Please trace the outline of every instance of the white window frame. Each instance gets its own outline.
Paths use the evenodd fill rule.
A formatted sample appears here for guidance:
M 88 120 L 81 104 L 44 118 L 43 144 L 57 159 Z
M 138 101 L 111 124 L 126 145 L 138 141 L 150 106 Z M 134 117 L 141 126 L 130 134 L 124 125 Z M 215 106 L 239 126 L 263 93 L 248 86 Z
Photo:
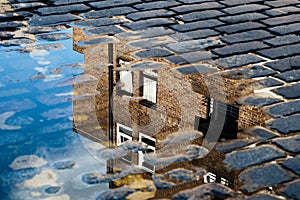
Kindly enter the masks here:
M 155 104 L 157 103 L 157 73 L 151 70 L 152 71 L 144 71 L 142 74 L 142 78 L 143 94 L 143 98 L 146 100 Z
M 153 170 L 148 168 L 144 166 L 143 165 L 144 160 L 145 162 L 144 158 L 145 154 L 143 152 L 139 151 L 138 154 L 139 154 L 138 159 L 138 166 L 143 169 L 152 173 L 154 173 L 155 169 L 155 166 L 153 166 Z M 145 134 L 141 133 L 139 133 L 139 142 L 141 142 L 143 144 L 147 145 L 147 148 L 153 150 L 153 153 L 155 153 L 155 146 L 152 146 L 143 142 L 142 141 L 142 137 L 146 138 L 155 142 L 156 144 L 156 139 Z
M 125 129 L 127 129 L 127 130 L 132 132 L 132 129 L 128 127 L 121 124 L 117 123 L 117 146 L 119 146 L 123 144 L 125 142 L 122 142 L 122 137 L 128 139 L 126 140 L 132 141 L 132 136 L 130 136 L 124 133 L 120 132 L 120 129 L 119 128 L 121 127 Z
M 204 183 L 209 183 L 216 182 L 216 174 L 210 172 L 206 173 L 204 176 L 203 174 L 204 179 Z
M 133 94 L 133 73 L 130 71 L 119 71 L 120 78 L 120 82 L 121 86 L 120 85 L 120 90 L 125 91 L 131 94 Z

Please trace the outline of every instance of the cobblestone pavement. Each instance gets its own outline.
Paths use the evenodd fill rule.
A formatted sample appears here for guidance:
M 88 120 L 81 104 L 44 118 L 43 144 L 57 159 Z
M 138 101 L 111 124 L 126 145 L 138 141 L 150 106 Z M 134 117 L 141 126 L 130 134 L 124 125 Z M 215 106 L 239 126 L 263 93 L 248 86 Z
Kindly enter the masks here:
M 38 33 L 50 32 L 60 27 L 64 24 L 82 29 L 93 38 L 79 41 L 78 45 L 91 46 L 104 43 L 103 39 L 95 39 L 103 36 L 114 35 L 120 39 L 126 39 L 133 50 L 127 53 L 136 59 L 157 58 L 180 67 L 184 65 L 209 60 L 218 67 L 217 73 L 229 73 L 235 78 L 241 73 L 245 79 L 259 80 L 263 83 L 256 92 L 244 98 L 240 103 L 257 107 L 271 118 L 262 125 L 240 132 L 241 138 L 234 141 L 221 142 L 217 146 L 217 150 L 226 154 L 225 162 L 227 169 L 239 170 L 238 179 L 241 184 L 237 192 L 223 185 L 210 183 L 199 186 L 191 190 L 174 194 L 173 199 L 221 199 L 225 198 L 238 199 L 300 199 L 299 169 L 300 137 L 300 105 L 299 101 L 300 93 L 300 0 L 292 0 L 167 0 L 163 1 L 143 0 L 104 0 L 100 1 L 80 0 L 59 0 L 47 1 L 25 0 L 12 0 L 10 1 L 0 1 L 0 30 L 1 46 L 13 46 L 34 44 L 39 37 Z M 131 194 L 118 189 L 115 194 Z M 181 57 L 190 57 L 188 63 Z M 55 39 L 67 36 L 57 35 Z

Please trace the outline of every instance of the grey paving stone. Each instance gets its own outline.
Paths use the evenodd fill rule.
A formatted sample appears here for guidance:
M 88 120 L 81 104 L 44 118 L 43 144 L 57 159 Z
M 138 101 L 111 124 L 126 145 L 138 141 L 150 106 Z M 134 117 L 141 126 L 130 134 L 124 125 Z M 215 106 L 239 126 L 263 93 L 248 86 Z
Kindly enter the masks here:
M 292 180 L 294 177 L 287 172 L 276 164 L 267 164 L 267 165 L 259 167 L 248 169 L 242 172 L 239 176 L 239 180 L 245 184 L 239 188 L 242 189 L 242 190 L 249 193 L 265 188 L 279 185 L 285 182 Z
M 235 54 L 239 54 L 253 52 L 257 50 L 266 48 L 269 46 L 261 42 L 255 41 L 252 42 L 244 43 L 239 43 L 226 46 L 221 48 L 215 49 L 214 48 L 213 53 L 215 53 L 222 56 L 226 56 Z
M 171 28 L 177 31 L 182 32 L 201 29 L 208 28 L 210 28 L 218 26 L 225 24 L 224 23 L 216 19 L 209 19 L 207 20 L 206 20 L 194 22 L 189 23 L 181 24 L 172 25 Z
M 287 197 L 291 199 L 299 200 L 300 198 L 299 187 L 300 189 L 300 180 L 298 179 L 294 181 L 289 183 L 285 184 L 285 188 L 281 190 L 280 189 L 280 193 Z
M 5 47 L 13 46 L 17 46 L 32 44 L 36 42 L 35 40 L 26 38 L 20 38 L 16 39 L 4 40 L 0 41 L 0 46 L 7 46 Z
M 120 28 L 116 26 L 112 25 L 110 26 L 104 26 L 95 28 L 91 28 L 84 30 L 84 33 L 87 35 L 102 35 L 115 34 L 123 32 L 124 31 Z
M 211 1 L 212 0 L 178 0 L 178 1 L 183 3 L 186 4 L 190 4 L 199 3 Z
M 8 31 L 1 31 L 0 34 L 0 38 L 3 39 L 8 39 L 12 38 L 15 34 L 15 33 Z
M 217 59 L 215 62 L 216 65 L 225 69 L 237 67 L 243 66 L 245 65 L 258 63 L 264 61 L 263 59 L 259 57 L 252 54 L 243 54 L 241 55 L 236 55 L 229 57 Z
M 244 14 L 243 14 L 231 16 L 220 17 L 219 19 L 222 21 L 232 24 L 238 23 L 240 22 L 255 21 L 253 20 L 265 19 L 269 17 L 260 13 L 246 13 Z
M 64 40 L 71 39 L 72 37 L 72 35 L 71 34 L 63 33 L 53 33 L 49 34 L 41 34 L 37 36 L 38 39 L 48 41 L 55 41 Z
M 264 79 L 259 81 L 258 84 L 263 87 L 271 87 L 283 85 L 284 83 L 273 78 L 269 77 L 268 77 Z
M 249 105 L 260 107 L 269 105 L 280 102 L 282 101 L 279 99 L 268 97 L 263 97 L 252 95 L 254 96 L 250 96 L 246 97 L 243 101 L 243 104 L 248 105 Z
M 110 25 L 119 24 L 123 22 L 122 19 L 118 18 L 101 18 L 97 19 L 92 19 L 81 21 L 79 21 L 71 23 L 71 26 L 84 27 L 95 27 L 106 26 Z
M 225 71 L 222 75 L 223 77 L 227 77 L 238 80 L 242 79 L 260 77 L 269 75 L 273 75 L 275 72 L 275 71 L 268 69 L 260 65 L 255 65 L 249 68 L 237 69 L 238 70 Z
M 288 44 L 299 43 L 300 41 L 300 36 L 293 34 L 289 34 L 291 35 L 278 36 L 274 38 L 266 40 L 264 40 L 265 43 L 275 46 L 280 46 Z
M 155 37 L 144 39 L 139 40 L 135 40 L 126 44 L 128 44 L 128 46 L 138 49 L 150 49 L 157 46 L 164 46 L 171 43 L 175 43 L 177 41 L 169 36 L 158 36 L 160 37 Z
M 164 8 L 168 8 L 174 6 L 180 5 L 180 3 L 174 0 L 174 1 L 172 0 L 168 0 L 170 1 L 157 1 L 145 3 L 138 4 L 134 6 L 136 8 L 140 10 L 151 10 Z
M 223 11 L 227 13 L 232 15 L 237 14 L 244 13 L 252 11 L 266 10 L 266 9 L 270 8 L 269 6 L 258 4 L 244 4 L 246 5 L 241 5 L 233 7 L 229 7 L 222 10 Z
M 279 136 L 279 135 L 275 133 L 270 130 L 263 127 L 257 126 L 251 129 L 247 130 L 247 132 L 251 133 L 257 137 L 262 140 L 268 140 Z
M 99 10 L 91 12 L 84 13 L 80 15 L 81 17 L 86 18 L 92 19 L 95 18 L 111 17 L 115 16 L 124 15 L 130 13 L 136 12 L 137 10 L 131 7 L 115 7 L 117 8 L 113 8 L 107 9 Z
M 215 18 L 221 16 L 225 14 L 217 10 L 204 10 L 206 11 L 202 11 L 192 12 L 190 13 L 177 16 L 177 18 L 185 22 L 190 22 L 200 20 Z
M 149 28 L 144 29 L 137 31 L 129 31 L 118 34 L 116 36 L 120 38 L 124 38 L 130 40 L 135 40 L 145 38 L 157 37 L 158 36 L 169 35 L 174 34 L 174 31 L 170 29 L 168 29 L 164 27 L 151 27 Z
M 296 55 L 300 55 L 300 43 L 296 44 L 290 45 L 287 45 L 278 47 L 269 49 L 262 50 L 257 52 L 257 53 L 261 55 L 269 58 L 274 59 L 282 58 Z
M 269 107 L 264 110 L 266 113 L 273 117 L 279 117 L 289 115 L 300 112 L 300 100 L 298 100 L 294 101 L 286 102 Z
M 47 6 L 47 4 L 39 2 L 34 2 L 30 3 L 20 3 L 12 4 L 12 7 L 14 10 L 15 11 L 27 9 L 32 9 L 34 8 Z
M 141 59 L 146 58 L 151 58 L 164 57 L 172 55 L 173 53 L 165 49 L 159 48 L 151 48 L 153 49 L 143 50 L 138 52 L 133 55 Z
M 215 29 L 222 32 L 229 34 L 233 33 L 247 30 L 251 30 L 265 27 L 266 26 L 262 24 L 257 22 L 251 22 L 252 21 L 248 22 L 240 23 L 236 24 L 228 25 L 217 27 Z
M 287 15 L 288 14 L 299 13 L 300 9 L 299 7 L 292 6 L 288 6 L 286 7 L 275 8 L 273 9 L 267 10 L 266 9 L 265 14 L 273 16 Z
M 148 27 L 163 26 L 171 25 L 177 22 L 174 21 L 169 19 L 161 18 L 152 18 L 154 19 L 140 20 L 140 21 L 124 23 L 123 26 L 124 26 L 132 30 L 136 30 L 148 28 Z
M 100 37 L 102 38 L 97 38 L 81 41 L 78 42 L 77 45 L 83 47 L 89 46 L 93 46 L 103 44 L 113 43 L 114 39 L 113 41 L 113 38 L 109 37 Z
M 23 19 L 27 17 L 31 17 L 32 15 L 33 14 L 27 11 L 20 11 L 18 12 L 14 12 L 0 13 L 0 20 L 3 21 L 5 20 L 6 21 L 18 20 Z
M 163 17 L 169 17 L 174 15 L 175 14 L 174 12 L 163 9 L 157 9 L 159 10 L 154 10 L 139 12 L 133 13 L 126 15 L 126 18 L 130 19 L 134 21 L 140 20 L 143 19 Z
M 223 8 L 224 6 L 216 2 L 203 2 L 205 3 L 198 4 L 186 5 L 182 5 L 175 7 L 169 8 L 172 10 L 178 13 L 184 13 L 199 10 L 205 10 L 214 9 Z
M 272 91 L 286 98 L 287 99 L 295 99 L 300 97 L 300 84 L 298 83 L 296 84 L 295 84 L 288 86 L 281 87 L 273 90 Z
M 296 174 L 300 176 L 300 157 L 293 157 L 295 158 L 290 158 L 285 161 L 282 163 L 281 164 L 284 168 L 288 169 Z
M 72 13 L 77 12 L 81 12 L 90 10 L 90 7 L 87 6 L 83 4 L 74 4 L 72 5 L 68 5 L 52 7 L 47 7 L 39 8 L 37 11 L 42 15 L 59 14 L 67 13 L 72 12 Z
M 300 139 L 300 135 L 296 135 L 294 136 L 283 138 L 274 139 L 273 142 L 274 143 L 286 151 L 291 152 L 297 154 L 300 152 L 300 147 L 299 143 Z M 299 115 L 298 115 L 293 116 L 299 119 Z M 299 124 L 299 120 L 294 122 Z
M 216 150 L 220 152 L 226 153 L 231 151 L 236 150 L 240 148 L 244 147 L 252 143 L 253 141 L 252 139 L 252 141 L 248 139 L 246 140 L 240 139 L 236 139 L 238 140 L 229 141 L 231 142 L 222 143 L 218 143 L 216 147 Z
M 227 168 L 237 170 L 264 163 L 273 160 L 280 158 L 282 158 L 286 156 L 284 152 L 271 145 L 262 145 L 264 146 L 260 146 L 253 149 L 242 150 L 240 151 L 236 151 L 226 154 L 226 158 L 223 163 L 225 163 Z
M 225 0 L 220 2 L 223 2 L 221 3 L 231 6 L 245 4 L 250 3 L 263 2 L 263 0 Z
M 294 14 L 290 15 L 277 17 L 273 17 L 262 21 L 264 23 L 268 25 L 271 25 L 275 26 L 273 25 L 286 24 L 290 23 L 299 22 L 300 20 L 300 14 Z
M 181 33 L 177 33 L 170 36 L 179 41 L 195 39 L 201 39 L 213 36 L 216 36 L 220 34 L 220 33 L 211 29 L 202 29 L 200 30 L 192 31 Z
M 294 23 L 292 24 L 288 24 L 280 26 L 272 27 L 274 28 L 269 28 L 269 30 L 280 34 L 282 35 L 290 33 L 298 33 L 300 30 L 300 23 Z
M 274 7 L 281 7 L 289 5 L 298 4 L 299 2 L 299 0 L 277 0 L 275 1 L 267 1 L 266 4 Z
M 188 74 L 202 74 L 207 73 L 214 72 L 218 70 L 217 67 L 209 65 L 210 64 L 194 64 L 194 65 L 182 67 L 176 68 L 175 70 L 180 73 L 183 74 L 187 75 Z
M 279 78 L 285 81 L 286 82 L 294 82 L 300 80 L 300 70 L 290 70 L 292 71 L 287 71 L 277 75 L 275 77 Z
M 21 22 L 16 22 L 12 21 L 10 22 L 0 22 L 0 29 L 16 29 L 16 28 L 24 26 L 25 25 Z
M 213 57 L 214 56 L 206 51 L 197 51 L 195 52 L 186 53 L 179 55 L 170 56 L 166 58 L 164 58 L 168 61 L 174 64 L 182 65 L 187 64 L 196 63 L 200 61 L 209 60 L 211 60 Z
M 258 194 L 256 195 L 251 196 L 247 198 L 245 199 L 247 200 L 282 200 L 282 198 L 280 197 L 269 194 Z
M 113 8 L 120 6 L 128 6 L 134 4 L 143 2 L 140 0 L 121 0 L 123 1 L 117 0 L 106 0 L 104 1 L 95 2 L 89 3 L 89 4 L 96 9 Z
M 207 183 L 209 184 L 205 184 L 201 185 L 189 190 L 182 191 L 178 193 L 173 195 L 172 199 L 177 200 L 197 199 L 231 199 L 229 198 L 235 199 L 239 199 L 240 194 L 239 194 L 230 188 L 220 184 L 214 183 Z
M 290 57 L 282 59 L 280 59 L 277 61 L 269 62 L 265 64 L 267 66 L 273 69 L 281 72 L 293 69 L 299 69 L 300 67 L 300 56 L 296 56 L 294 57 Z
M 300 131 L 300 123 L 299 125 L 300 116 L 299 114 L 295 114 L 284 118 L 280 118 L 273 120 L 267 121 L 265 124 L 270 128 L 274 130 L 276 130 L 281 133 L 286 135 L 295 132 Z M 296 143 L 295 145 L 297 146 Z M 292 146 L 291 148 L 293 148 Z
M 168 48 L 177 53 L 183 53 L 192 51 L 196 51 L 205 49 L 209 47 L 218 46 L 222 44 L 219 40 L 209 39 L 201 39 L 197 40 L 194 40 L 184 41 L 167 45 L 167 49 Z
M 87 2 L 96 1 L 94 0 L 56 0 L 52 3 L 55 5 L 66 5 L 80 3 Z
M 273 36 L 273 35 L 266 31 L 260 30 L 251 30 L 253 31 L 249 31 L 238 33 L 232 34 L 221 37 L 221 40 L 225 41 L 225 42 L 230 44 L 234 43 L 250 41 L 256 40 L 260 40 L 265 38 L 269 38 Z
M 81 19 L 77 16 L 72 14 L 62 14 L 60 15 L 42 16 L 35 16 L 29 21 L 30 25 L 35 26 L 42 26 L 49 25 L 60 24 L 77 20 Z

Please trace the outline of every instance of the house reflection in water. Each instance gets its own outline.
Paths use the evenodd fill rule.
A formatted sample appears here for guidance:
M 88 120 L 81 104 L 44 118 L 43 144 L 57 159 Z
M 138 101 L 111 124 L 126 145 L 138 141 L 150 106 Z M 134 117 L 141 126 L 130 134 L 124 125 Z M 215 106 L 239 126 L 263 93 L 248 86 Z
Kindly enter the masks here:
M 129 45 L 127 39 L 120 34 L 115 37 L 105 36 L 96 38 L 85 36 L 82 29 L 74 28 L 74 50 L 84 54 L 85 73 L 86 81 L 74 83 L 74 130 L 89 138 L 105 145 L 109 143 L 109 81 L 108 72 L 109 58 L 108 43 L 113 43 L 114 47 L 113 55 L 113 92 L 111 100 L 113 104 L 113 146 L 127 145 L 129 141 L 138 142 L 144 147 L 137 151 L 130 151 L 125 155 L 108 163 L 114 171 L 122 169 L 129 165 L 137 166 L 144 171 L 142 179 L 153 179 L 157 188 L 156 197 L 170 197 L 176 192 L 209 182 L 218 182 L 236 189 L 239 183 L 236 177 L 236 173 L 225 168 L 223 162 L 225 155 L 215 150 L 214 143 L 221 140 L 227 140 L 244 137 L 239 131 L 253 126 L 263 124 L 267 117 L 257 108 L 252 106 L 238 105 L 235 101 L 240 97 L 252 93 L 250 85 L 255 83 L 249 81 L 236 79 L 226 76 L 208 61 L 192 65 L 188 64 L 182 66 L 171 64 L 162 59 L 148 57 L 143 59 L 136 52 L 141 50 L 136 49 Z M 171 173 L 180 172 L 184 174 L 191 179 L 183 179 Z M 112 182 L 117 186 L 123 185 L 121 180 Z

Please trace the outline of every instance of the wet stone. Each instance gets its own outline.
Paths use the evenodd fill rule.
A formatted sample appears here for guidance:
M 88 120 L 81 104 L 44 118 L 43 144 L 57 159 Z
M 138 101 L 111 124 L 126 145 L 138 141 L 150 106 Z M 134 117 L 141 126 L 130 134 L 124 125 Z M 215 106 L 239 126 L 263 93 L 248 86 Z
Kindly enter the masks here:
M 71 26 L 84 27 L 95 27 L 106 26 L 110 25 L 119 24 L 123 22 L 123 20 L 118 18 L 98 18 L 100 19 L 95 19 L 80 21 L 76 21 L 78 22 L 71 23 Z
M 273 106 L 269 107 L 264 110 L 267 114 L 273 117 L 278 117 L 285 116 L 293 114 L 300 112 L 300 100 L 295 100 L 297 101 L 292 101 L 279 104 L 277 104 Z
M 278 191 L 282 194 L 290 199 L 300 199 L 300 195 L 299 191 L 300 185 L 300 180 L 298 179 L 294 181 L 289 183 L 285 184 L 285 188 L 284 188 Z
M 228 34 L 229 34 L 242 31 L 251 30 L 265 27 L 266 26 L 257 22 L 253 22 L 249 21 L 251 22 L 247 22 L 235 24 L 222 26 L 216 28 L 216 30 L 224 32 Z
M 268 97 L 253 96 L 255 95 L 251 96 L 249 96 L 244 99 L 243 99 L 242 103 L 246 105 L 250 105 L 260 107 L 269 105 L 280 102 L 282 101 L 279 99 Z
M 29 29 L 25 32 L 28 33 L 33 34 L 46 33 L 59 31 L 67 29 L 63 26 L 47 27 L 40 26 L 42 27 L 36 26 L 32 26 L 27 28 Z
M 275 195 L 265 194 L 257 194 L 259 195 L 254 195 L 246 199 L 247 200 L 281 200 L 282 198 L 274 196 Z
M 170 25 L 175 23 L 175 21 L 169 19 L 161 18 L 152 18 L 154 19 L 142 20 L 135 22 L 131 22 L 125 23 L 122 25 L 132 30 L 137 30 L 146 28 L 150 27 L 161 26 L 165 26 Z
M 300 30 L 300 23 L 294 23 L 292 24 L 288 24 L 280 26 L 272 27 L 274 28 L 269 28 L 269 30 L 277 33 L 282 35 L 290 33 L 298 33 Z
M 269 77 L 267 78 L 266 78 L 262 80 L 261 79 L 258 83 L 260 87 L 271 87 L 283 85 L 283 82 L 282 82 L 270 77 Z
M 89 2 L 94 1 L 96 0 L 55 0 L 53 4 L 56 5 L 60 5 L 73 4 L 85 2 Z
M 152 48 L 156 46 L 163 46 L 172 43 L 176 42 L 177 41 L 168 36 L 161 36 L 159 37 L 155 37 L 147 39 L 136 40 L 128 43 L 129 46 L 138 49 L 148 49 Z
M 73 168 L 75 166 L 75 162 L 73 161 L 59 161 L 61 162 L 57 162 L 53 164 L 54 169 L 59 170 L 64 170 Z
M 264 22 L 262 23 L 266 23 L 265 24 L 274 26 L 275 25 L 291 23 L 298 22 L 300 21 L 300 14 L 293 14 L 295 15 L 290 15 L 277 17 L 273 17 L 262 21 Z
M 288 169 L 296 174 L 300 176 L 300 157 L 296 157 L 294 158 L 290 158 L 282 163 L 281 164 L 284 168 Z
M 225 142 L 217 144 L 216 149 L 217 151 L 225 153 L 228 152 L 244 147 L 252 143 L 254 141 L 246 140 L 241 140 L 243 139 L 239 140 L 240 139 L 236 140 L 224 143 Z
M 286 6 L 288 7 L 273 8 L 275 9 L 266 10 L 265 13 L 272 16 L 278 16 L 283 15 L 296 13 L 300 11 L 300 8 L 293 6 Z
M 173 53 L 165 49 L 159 48 L 152 48 L 152 49 L 141 51 L 138 52 L 134 54 L 137 57 L 143 59 L 143 58 L 147 58 L 164 57 L 169 56 L 173 54 Z
M 127 196 L 135 192 L 135 190 L 129 187 L 123 186 L 123 187 L 115 189 L 111 189 L 104 192 L 99 195 L 96 199 L 97 200 L 117 200 L 115 199 L 122 200 L 126 200 L 126 196 Z
M 238 193 L 227 187 L 220 184 L 214 183 L 209 183 L 194 188 L 190 190 L 186 190 L 178 193 L 172 196 L 174 197 L 171 197 L 175 200 L 179 200 L 198 199 L 224 199 L 232 197 L 232 198 L 236 197 L 236 198 L 240 196 Z
M 254 11 L 264 10 L 269 8 L 271 7 L 263 5 L 257 4 L 244 4 L 246 5 L 241 5 L 233 7 L 231 7 L 221 10 L 229 14 L 238 14 L 247 12 Z
M 290 71 L 284 72 L 275 76 L 276 77 L 281 79 L 285 81 L 286 82 L 292 82 L 299 81 L 300 79 L 300 70 L 292 70 Z
M 183 168 L 178 168 L 167 172 L 166 174 L 171 178 L 173 179 L 182 180 L 188 182 L 195 180 L 195 178 L 194 174 L 192 170 L 188 170 Z
M 292 34 L 290 35 L 278 36 L 274 38 L 266 40 L 264 40 L 265 43 L 275 46 L 279 46 L 283 45 L 296 43 L 300 42 L 300 36 L 299 36 Z
M 223 8 L 224 6 L 216 2 L 205 2 L 200 4 L 186 5 L 181 5 L 176 7 L 172 7 L 171 10 L 175 11 L 177 13 L 184 13 L 199 10 L 207 10 L 212 9 Z
M 217 68 L 208 64 L 199 64 L 197 65 L 188 66 L 184 67 L 176 68 L 176 71 L 180 72 L 179 73 L 187 75 L 188 74 L 202 74 L 207 73 L 214 72 L 218 70 Z
M 285 154 L 281 151 L 270 145 L 264 145 L 262 146 L 257 147 L 254 149 L 249 149 L 241 151 L 237 151 L 227 154 L 225 159 L 224 162 L 228 168 L 233 169 L 241 169 L 246 168 L 250 166 L 256 165 L 264 163 L 268 161 L 275 160 L 275 159 L 285 157 Z
M 152 10 L 156 9 L 167 8 L 181 4 L 179 2 L 172 0 L 168 1 L 158 1 L 146 3 L 139 4 L 134 6 L 136 8 L 140 10 Z
M 48 41 L 55 41 L 64 40 L 71 39 L 72 37 L 72 35 L 71 34 L 63 33 L 56 33 L 52 34 L 43 34 L 36 36 L 40 39 Z
M 121 1 L 117 0 L 107 0 L 99 2 L 95 2 L 89 3 L 89 4 L 96 9 L 112 8 L 114 7 L 125 6 L 134 4 L 139 3 L 142 1 L 140 0 L 125 0 Z
M 247 131 L 249 132 L 256 136 L 257 137 L 262 140 L 268 140 L 273 138 L 278 137 L 278 135 L 271 131 L 263 127 L 261 127 L 257 126 Z
M 249 169 L 248 169 L 244 171 L 239 175 L 239 180 L 245 184 L 239 188 L 243 190 L 246 192 L 250 193 L 260 189 L 279 185 L 285 182 L 292 180 L 294 177 L 287 172 L 276 164 L 269 164 L 262 166 Z
M 229 57 L 217 59 L 215 63 L 220 67 L 227 69 L 227 68 L 231 68 L 238 67 L 250 64 L 252 64 L 264 61 L 263 59 L 257 56 L 250 54 L 246 54 L 242 55 L 237 55 Z
M 85 13 L 80 15 L 81 17 L 93 19 L 91 18 L 98 18 L 109 17 L 123 15 L 130 13 L 136 12 L 137 10 L 131 7 L 115 7 L 117 8 L 113 8 L 102 10 L 101 10 L 90 12 Z
M 74 5 L 69 5 L 63 6 L 49 7 L 39 8 L 37 11 L 43 15 L 58 14 L 73 12 L 81 12 L 86 11 L 90 9 L 89 7 L 83 4 L 78 4 Z
M 227 5 L 232 6 L 244 4 L 257 2 L 261 2 L 264 0 L 238 0 L 240 1 L 234 0 L 226 0 L 222 1 L 222 3 Z
M 217 10 L 204 10 L 206 11 L 201 11 L 193 12 L 186 14 L 181 15 L 177 17 L 179 19 L 185 22 L 190 22 L 200 20 L 202 20 L 214 18 L 224 15 L 225 14 Z
M 281 72 L 286 71 L 292 69 L 299 69 L 300 67 L 300 56 L 293 56 L 295 57 L 290 57 L 282 59 L 277 60 L 279 61 L 269 62 L 265 64 L 265 65 L 273 69 Z
M 288 86 L 281 87 L 273 90 L 272 91 L 282 96 L 287 99 L 295 99 L 300 97 L 300 84 L 298 83 Z
M 197 51 L 199 50 L 209 48 L 207 47 L 219 46 L 222 44 L 219 40 L 209 39 L 200 39 L 198 40 L 193 40 L 180 42 L 167 45 L 167 49 L 168 48 L 177 53 L 184 53 L 192 51 Z
M 126 18 L 130 19 L 134 21 L 141 20 L 141 19 L 145 19 L 157 17 L 169 17 L 174 15 L 175 13 L 171 11 L 169 11 L 162 9 L 158 9 L 160 10 L 155 10 L 140 12 L 133 13 L 126 15 Z
M 101 44 L 104 44 L 113 43 L 114 39 L 113 41 L 113 38 L 109 37 L 103 37 L 101 38 L 96 38 L 83 41 L 78 42 L 77 45 L 83 47 L 89 46 L 93 46 Z
M 282 58 L 291 56 L 298 55 L 300 54 L 300 44 L 298 43 L 299 44 L 289 45 L 283 46 L 269 49 L 265 49 L 265 50 L 258 51 L 258 54 L 269 58 L 274 59 Z
M 221 17 L 220 20 L 231 24 L 242 22 L 253 21 L 257 20 L 262 19 L 268 18 L 269 17 L 260 13 L 244 13 L 246 14 L 242 14 L 233 16 L 229 16 Z
M 187 64 L 195 63 L 201 61 L 207 60 L 211 60 L 213 57 L 214 56 L 206 51 L 197 51 L 195 52 L 186 53 L 179 55 L 170 56 L 166 58 L 164 58 L 168 61 L 172 63 L 180 65 Z
M 123 32 L 124 31 L 120 28 L 116 26 L 112 25 L 110 26 L 105 26 L 94 28 L 85 29 L 84 32 L 88 35 L 108 35 L 115 34 Z
M 272 75 L 276 72 L 275 71 L 268 69 L 260 65 L 255 65 L 249 68 L 238 70 L 234 70 L 227 73 L 238 74 L 239 74 L 249 78 L 253 78 L 265 76 Z
M 214 27 L 219 26 L 224 24 L 224 23 L 216 19 L 210 19 L 201 21 L 187 23 L 183 24 L 179 24 L 173 25 L 170 27 L 175 30 L 180 32 L 184 32 L 188 31 L 201 29 Z
M 176 186 L 176 184 L 172 182 L 165 180 L 164 180 L 163 176 L 159 175 L 154 175 L 153 177 L 153 181 L 157 189 L 162 190 L 171 188 L 175 186 Z
M 225 41 L 227 43 L 231 44 L 239 42 L 243 42 L 255 40 L 260 40 L 266 38 L 272 37 L 273 35 L 268 32 L 261 30 L 254 30 L 250 31 L 239 33 L 232 34 L 221 37 L 221 40 Z
M 296 154 L 300 152 L 300 147 L 299 143 L 300 139 L 300 135 L 295 135 L 297 136 L 286 137 L 288 138 L 282 138 L 274 139 L 273 142 L 281 148 L 285 150 Z M 299 125 L 299 120 L 297 122 Z
M 0 13 L 0 20 L 3 21 L 1 20 L 5 21 L 4 20 L 8 21 L 15 20 L 23 19 L 27 17 L 31 17 L 32 15 L 32 13 L 25 11 L 20 11 L 18 12 L 12 12 L 4 13 Z
M 192 31 L 181 33 L 177 33 L 170 36 L 179 41 L 181 41 L 195 39 L 201 39 L 213 36 L 215 36 L 219 35 L 219 32 L 209 29 L 204 29 L 200 30 Z
M 12 6 L 15 11 L 20 10 L 26 9 L 30 9 L 34 8 L 47 6 L 48 5 L 40 2 L 33 2 L 31 3 L 20 3 L 12 4 Z
M 145 38 L 149 38 L 166 35 L 170 35 L 174 33 L 174 31 L 170 29 L 167 29 L 163 27 L 152 27 L 137 31 L 129 31 L 115 35 L 120 38 L 125 38 L 129 40 L 132 39 L 136 39 L 134 40 Z
M 61 187 L 57 186 L 53 186 L 45 188 L 45 192 L 49 194 L 53 194 L 58 193 L 61 189 Z
M 12 38 L 15 34 L 16 33 L 10 32 L 2 32 L 1 30 L 0 34 L 0 38 L 3 39 L 8 39 Z
M 278 0 L 274 1 L 270 1 L 269 3 L 269 1 L 265 3 L 267 4 L 274 7 L 281 7 L 289 5 L 297 4 L 300 2 L 297 0 L 283 0 L 285 1 L 281 0 Z
M 16 22 L 18 21 L 14 22 L 16 21 L 13 21 L 9 22 L 0 22 L 0 29 L 16 29 L 16 28 L 24 26 L 25 25 L 21 22 Z
M 244 43 L 238 43 L 226 46 L 221 48 L 216 49 L 212 50 L 214 51 L 212 52 L 222 56 L 226 56 L 228 55 L 245 53 L 252 52 L 261 49 L 266 48 L 269 46 L 261 42 L 255 41 L 252 42 Z
M 59 24 L 73 21 L 81 19 L 78 16 L 70 14 L 62 14 L 60 15 L 42 16 L 43 17 L 38 16 L 34 16 L 29 22 L 30 25 L 37 26 L 51 25 L 55 24 Z

